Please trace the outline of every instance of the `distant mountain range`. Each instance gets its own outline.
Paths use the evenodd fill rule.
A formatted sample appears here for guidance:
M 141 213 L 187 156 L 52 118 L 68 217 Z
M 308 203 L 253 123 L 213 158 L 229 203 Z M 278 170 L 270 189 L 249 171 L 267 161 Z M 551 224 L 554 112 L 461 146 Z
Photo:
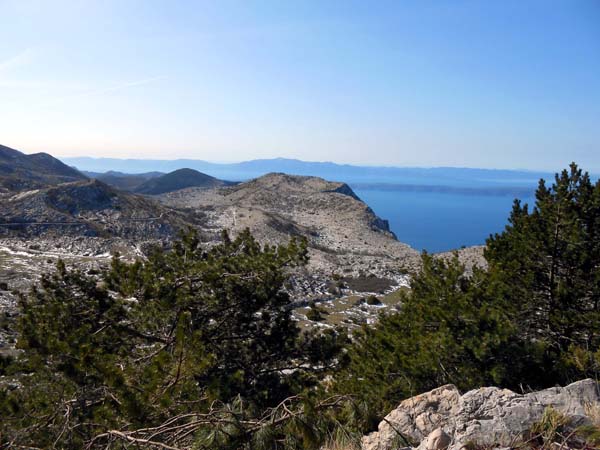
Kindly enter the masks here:
M 81 170 L 100 172 L 115 170 L 131 173 L 157 172 L 168 172 L 183 168 L 191 168 L 220 179 L 243 181 L 258 177 L 268 173 L 276 172 L 297 175 L 317 176 L 326 179 L 339 181 L 355 185 L 359 184 L 366 185 L 380 184 L 408 186 L 433 186 L 453 188 L 473 188 L 480 189 L 504 187 L 511 188 L 526 188 L 532 191 L 540 178 L 552 179 L 554 174 L 548 172 L 515 170 L 500 170 L 444 167 L 430 168 L 376 167 L 339 164 L 328 162 L 310 162 L 283 158 L 255 160 L 237 163 L 213 163 L 200 160 L 186 159 L 170 160 L 124 159 L 79 157 L 77 158 L 61 158 L 64 162 Z M 513 196 L 514 191 L 508 193 Z

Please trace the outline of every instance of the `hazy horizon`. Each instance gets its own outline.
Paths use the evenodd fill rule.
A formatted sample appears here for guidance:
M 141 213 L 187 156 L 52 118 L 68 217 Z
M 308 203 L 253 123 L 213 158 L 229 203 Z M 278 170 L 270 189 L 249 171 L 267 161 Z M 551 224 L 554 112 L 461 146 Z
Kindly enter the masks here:
M 502 171 L 527 172 L 537 173 L 538 172 L 553 172 L 537 168 L 508 167 L 504 168 L 493 167 L 467 166 L 448 166 L 434 165 L 430 166 L 420 165 L 406 166 L 390 164 L 356 164 L 341 162 L 333 160 L 308 160 L 281 156 L 270 158 L 261 158 L 238 160 L 214 160 L 195 158 L 170 158 L 166 157 L 162 158 L 139 158 L 92 156 L 82 154 L 73 156 L 62 156 L 52 155 L 63 161 L 71 161 L 79 159 L 106 160 L 137 161 L 162 161 L 166 162 L 189 161 L 205 162 L 211 164 L 221 164 L 225 165 L 251 162 L 281 160 L 294 161 L 312 164 L 332 164 L 344 166 L 378 168 L 411 169 L 454 169 L 477 170 Z M 568 166 L 570 162 L 553 171 L 560 171 Z M 596 172 L 583 167 L 581 168 L 591 173 Z

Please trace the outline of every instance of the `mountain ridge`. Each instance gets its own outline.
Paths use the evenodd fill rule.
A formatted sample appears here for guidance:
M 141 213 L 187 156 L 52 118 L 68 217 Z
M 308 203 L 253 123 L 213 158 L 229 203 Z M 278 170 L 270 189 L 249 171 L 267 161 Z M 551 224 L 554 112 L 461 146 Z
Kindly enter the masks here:
M 87 176 L 101 181 L 107 184 L 122 190 L 132 192 L 140 185 L 151 178 L 163 175 L 163 172 L 151 172 L 136 174 L 131 174 L 115 171 L 110 171 L 102 173 L 82 171 Z
M 182 168 L 166 174 L 150 178 L 135 188 L 134 192 L 141 194 L 152 195 L 158 195 L 186 188 L 192 187 L 213 188 L 231 185 L 231 182 L 224 181 L 190 168 Z
M 16 191 L 80 180 L 85 180 L 87 177 L 77 170 L 67 165 L 61 161 L 46 153 L 25 154 L 19 151 L 6 146 L 0 145 L 0 186 L 9 191 Z

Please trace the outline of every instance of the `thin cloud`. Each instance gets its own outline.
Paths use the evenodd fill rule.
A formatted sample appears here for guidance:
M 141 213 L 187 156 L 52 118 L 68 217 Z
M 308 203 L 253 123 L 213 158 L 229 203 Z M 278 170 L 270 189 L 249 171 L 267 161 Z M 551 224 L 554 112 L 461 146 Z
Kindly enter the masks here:
M 139 86 L 155 82 L 166 78 L 166 76 L 157 76 L 155 77 L 149 78 L 128 82 L 105 88 L 94 90 L 80 94 L 79 96 L 85 96 L 101 94 L 113 92 L 132 87 Z
M 118 91 L 148 84 L 168 78 L 165 76 L 154 77 L 136 80 L 113 85 L 107 87 L 92 89 L 82 89 L 82 85 L 71 85 L 73 84 L 63 85 L 39 81 L 25 81 L 3 80 L 0 77 L 0 89 L 41 89 L 77 91 L 71 94 L 52 97 L 47 97 L 36 106 L 42 108 L 49 108 L 68 101 L 76 99 L 103 95 Z
M 33 58 L 33 49 L 27 48 L 18 54 L 0 62 L 0 73 L 6 72 L 17 67 L 29 64 Z
M 166 76 L 158 76 L 154 77 L 127 82 L 104 88 L 97 89 L 91 90 L 78 94 L 61 98 L 58 101 L 91 96 L 100 95 L 117 91 L 129 88 L 143 85 L 155 82 L 166 78 Z

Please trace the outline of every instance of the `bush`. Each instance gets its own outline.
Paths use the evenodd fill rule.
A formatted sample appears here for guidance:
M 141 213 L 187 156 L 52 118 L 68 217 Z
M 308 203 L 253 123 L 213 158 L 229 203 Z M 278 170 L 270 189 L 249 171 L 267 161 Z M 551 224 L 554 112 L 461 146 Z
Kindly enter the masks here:
M 379 298 L 374 295 L 371 295 L 367 297 L 366 302 L 369 305 L 381 305 L 382 303 L 379 299 Z
M 328 315 L 329 313 L 320 307 L 316 305 L 312 305 L 307 312 L 306 317 L 307 315 L 307 319 L 312 321 L 319 322 L 325 320 L 324 315 Z

